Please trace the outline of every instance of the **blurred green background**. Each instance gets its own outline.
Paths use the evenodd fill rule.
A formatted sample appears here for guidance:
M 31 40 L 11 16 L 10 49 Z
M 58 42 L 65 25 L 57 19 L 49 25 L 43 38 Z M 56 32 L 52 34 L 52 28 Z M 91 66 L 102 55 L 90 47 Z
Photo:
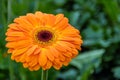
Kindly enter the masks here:
M 7 25 L 13 21 L 13 19 L 21 15 L 25 15 L 27 13 L 38 11 L 42 11 L 42 12 L 55 14 L 62 13 L 68 18 L 69 18 L 69 22 L 75 27 L 80 30 L 84 42 L 82 46 L 82 50 L 78 56 L 71 61 L 70 65 L 66 67 L 62 67 L 59 71 L 57 71 L 52 68 L 49 71 L 49 75 L 48 80 L 120 80 L 120 0 L 0 0 L 0 52 L 0 80 L 40 80 L 41 78 L 41 70 L 37 71 L 30 72 L 28 69 L 24 69 L 21 64 L 11 60 L 10 55 L 6 53 L 7 49 L 5 47 L 5 34 L 7 27 Z

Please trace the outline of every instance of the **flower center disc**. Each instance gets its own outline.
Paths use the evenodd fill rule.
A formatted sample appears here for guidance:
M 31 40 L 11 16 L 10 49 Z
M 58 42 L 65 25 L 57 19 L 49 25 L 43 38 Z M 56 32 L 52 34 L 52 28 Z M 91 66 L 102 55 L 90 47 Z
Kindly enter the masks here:
M 43 31 L 38 32 L 37 36 L 38 40 L 45 42 L 46 42 L 52 39 L 53 35 L 50 31 L 45 30 L 41 30 Z

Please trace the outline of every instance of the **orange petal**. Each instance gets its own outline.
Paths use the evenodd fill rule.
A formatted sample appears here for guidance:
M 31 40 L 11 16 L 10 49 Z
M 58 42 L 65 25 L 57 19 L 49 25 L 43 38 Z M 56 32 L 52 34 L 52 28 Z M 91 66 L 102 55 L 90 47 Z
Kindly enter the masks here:
M 16 36 L 12 37 L 14 36 L 9 36 L 8 38 L 7 36 L 5 40 L 8 41 L 15 41 L 24 40 L 28 38 L 26 37 L 21 36 L 21 37 Z
M 51 68 L 52 64 L 48 59 L 47 63 L 43 68 L 44 70 L 49 69 Z
M 16 24 L 17 22 L 17 27 L 21 30 L 26 32 L 31 31 L 31 28 L 27 26 L 28 25 L 24 23 L 26 22 L 22 21 L 24 20 L 20 18 L 16 18 L 14 21 Z
M 26 62 L 25 58 L 27 57 L 27 54 L 25 53 L 21 55 L 19 60 L 21 61 L 19 62 Z M 19 57 L 19 56 L 18 55 L 18 57 Z
M 30 47 L 26 53 L 28 56 L 34 53 L 35 49 L 39 46 L 37 45 L 32 45 L 31 48 Z
M 55 58 L 58 58 L 59 56 L 59 51 L 54 48 L 55 47 L 50 47 L 50 49 L 49 49 L 52 54 Z
M 30 22 L 26 19 L 26 16 L 20 16 L 18 21 L 15 21 L 25 28 L 27 28 L 29 30 L 34 28 Z
M 71 51 L 73 49 L 68 45 L 63 42 L 65 41 L 58 41 L 57 44 L 58 45 L 63 48 L 64 48 L 65 52 L 67 49 L 67 51 Z
M 60 31 L 65 29 L 68 25 L 68 19 L 66 18 L 64 18 L 56 24 L 55 23 L 54 28 Z
M 55 60 L 54 59 L 54 56 L 52 52 L 51 52 L 49 49 L 46 53 L 47 58 L 51 61 Z
M 26 48 L 16 49 L 14 50 L 12 54 L 15 56 L 21 55 L 22 54 L 27 51 L 29 47 L 24 47 Z
M 79 45 L 83 43 L 81 39 L 79 38 L 66 37 L 62 37 L 58 39 L 60 39 L 60 41 L 64 41 L 69 42 L 73 44 Z
M 8 51 L 6 52 L 11 53 L 15 50 L 11 48 L 9 49 L 8 50 Z
M 73 35 L 74 34 L 75 35 L 79 35 L 80 34 L 79 30 L 78 30 L 74 28 L 70 26 L 72 25 L 67 25 L 69 26 L 65 28 L 61 34 L 68 35 L 66 34 Z M 71 34 L 71 32 L 72 32 L 72 33 Z
M 25 36 L 23 32 L 7 32 L 6 35 L 9 36 Z
M 68 66 L 68 65 L 71 60 L 71 58 L 65 58 L 67 59 L 63 62 L 64 66 Z
M 55 24 L 57 24 L 61 21 L 63 21 L 61 20 L 65 17 L 64 16 L 63 14 L 59 14 L 55 16 L 56 18 Z
M 26 19 L 26 16 L 20 16 L 21 22 L 23 26 L 27 28 L 32 29 L 34 28 L 32 24 Z
M 80 36 L 78 32 L 77 34 L 77 32 L 73 30 L 68 30 L 70 29 L 66 30 L 67 29 L 63 30 L 63 33 L 62 31 L 61 35 L 71 37 L 76 37 L 81 38 L 81 36 Z M 72 33 L 71 34 L 71 32 L 72 32 Z
M 24 68 L 27 68 L 28 67 L 28 63 L 24 62 L 23 65 Z
M 54 61 L 54 64 L 59 65 L 61 64 L 60 60 L 56 58 Z
M 44 66 L 47 62 L 46 52 L 45 54 L 46 51 L 44 50 L 46 49 L 42 49 L 40 54 L 39 55 L 39 62 L 40 66 Z
M 53 67 L 57 70 L 59 70 L 62 66 L 54 64 L 53 63 Z
M 9 29 L 18 30 L 20 29 L 18 28 L 16 23 L 12 23 L 9 25 L 7 26 L 11 28 Z
M 40 48 L 36 48 L 34 52 L 35 55 L 40 53 L 41 49 Z
M 30 63 L 29 61 L 29 66 L 34 66 L 38 64 L 38 55 L 34 55 L 30 56 L 32 57 Z
M 29 70 L 32 71 L 40 69 L 40 65 L 39 64 L 35 64 L 37 65 L 30 67 L 32 66 L 29 66 Z
M 65 41 L 75 42 L 76 41 L 80 42 L 80 38 L 75 38 L 66 36 L 62 36 L 64 37 L 59 38 L 60 40 Z
M 11 48 L 23 48 L 28 46 L 32 43 L 28 40 L 20 40 L 22 41 L 12 42 L 8 42 L 6 45 L 6 47 Z
M 17 61 L 15 62 L 20 62 L 20 60 L 21 56 L 16 56 L 12 55 L 11 58 L 11 59 Z
M 47 15 L 49 14 L 45 14 L 46 21 L 46 25 L 53 26 L 55 23 L 55 16 L 51 14 Z
M 27 63 L 31 62 L 31 61 L 33 57 L 32 56 L 34 55 L 29 55 L 31 56 L 26 56 L 26 57 L 25 59 Z
M 78 55 L 78 50 L 77 49 L 73 49 L 72 52 L 72 56 L 73 58 L 77 56 L 75 55 Z
M 14 30 L 14 29 L 11 29 L 11 28 L 7 29 L 6 35 L 8 33 L 8 34 L 12 32 L 25 32 L 19 29 L 19 30 Z M 8 32 L 9 32 L 9 33 Z
M 45 15 L 41 12 L 37 11 L 36 13 L 35 11 L 35 17 L 38 17 L 42 19 L 42 17 Z
M 34 69 L 36 71 L 40 69 L 40 65 L 38 64 L 37 64 L 33 67 L 33 71 Z
M 58 42 L 58 43 L 55 44 L 55 48 L 59 51 L 64 52 L 68 51 L 62 46 L 62 44 Z
M 72 43 L 64 41 L 64 44 L 72 48 L 75 48 L 75 44 L 74 46 Z
M 33 26 L 34 27 L 38 26 L 38 24 L 37 19 L 36 19 L 34 14 L 30 13 L 28 14 L 27 14 L 26 18 Z
M 60 61 L 65 61 L 65 56 L 61 54 L 59 56 Z
M 42 12 L 36 12 L 35 14 L 36 20 L 37 18 L 38 25 L 42 25 L 45 24 L 44 17 L 43 19 L 44 15 Z
M 72 49 L 72 53 L 74 54 L 78 54 L 78 50 L 76 49 Z
M 29 67 L 30 72 L 31 71 L 34 71 L 34 68 L 33 67 Z
M 72 53 L 68 52 L 64 52 L 66 53 L 61 53 L 65 56 L 68 57 L 72 57 Z
M 15 58 L 12 54 L 11 56 L 11 60 L 15 60 Z

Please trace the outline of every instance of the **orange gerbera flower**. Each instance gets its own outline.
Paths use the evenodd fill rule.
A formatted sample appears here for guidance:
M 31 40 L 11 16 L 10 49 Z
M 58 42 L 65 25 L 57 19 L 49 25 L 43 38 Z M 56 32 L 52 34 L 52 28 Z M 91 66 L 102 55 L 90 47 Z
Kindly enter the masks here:
M 32 72 L 32 70 L 37 70 L 41 68 L 43 68 L 45 71 L 53 66 L 56 70 L 60 69 L 64 64 L 66 67 L 73 57 L 75 57 L 78 53 L 77 49 L 78 50 L 81 50 L 81 46 L 82 42 L 81 37 L 79 34 L 79 31 L 72 26 L 68 23 L 68 19 L 62 14 L 55 15 L 51 14 L 47 14 L 40 12 L 36 12 L 35 14 L 29 13 L 28 14 L 24 16 L 20 16 L 20 17 L 15 19 L 14 22 L 15 23 L 10 24 L 8 29 L 6 33 L 6 41 L 8 41 L 8 43 L 6 45 L 7 49 L 8 47 L 8 53 L 12 53 L 11 58 L 13 60 L 23 63 L 23 65 L 25 68 L 29 68 Z

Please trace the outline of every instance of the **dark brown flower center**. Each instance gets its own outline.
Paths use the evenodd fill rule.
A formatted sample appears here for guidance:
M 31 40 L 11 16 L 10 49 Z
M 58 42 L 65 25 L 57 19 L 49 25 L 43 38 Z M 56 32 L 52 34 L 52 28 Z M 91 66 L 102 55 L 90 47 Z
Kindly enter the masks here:
M 38 32 L 37 36 L 38 40 L 45 42 L 46 42 L 52 39 L 53 35 L 50 31 L 45 30 L 41 30 L 43 31 Z

